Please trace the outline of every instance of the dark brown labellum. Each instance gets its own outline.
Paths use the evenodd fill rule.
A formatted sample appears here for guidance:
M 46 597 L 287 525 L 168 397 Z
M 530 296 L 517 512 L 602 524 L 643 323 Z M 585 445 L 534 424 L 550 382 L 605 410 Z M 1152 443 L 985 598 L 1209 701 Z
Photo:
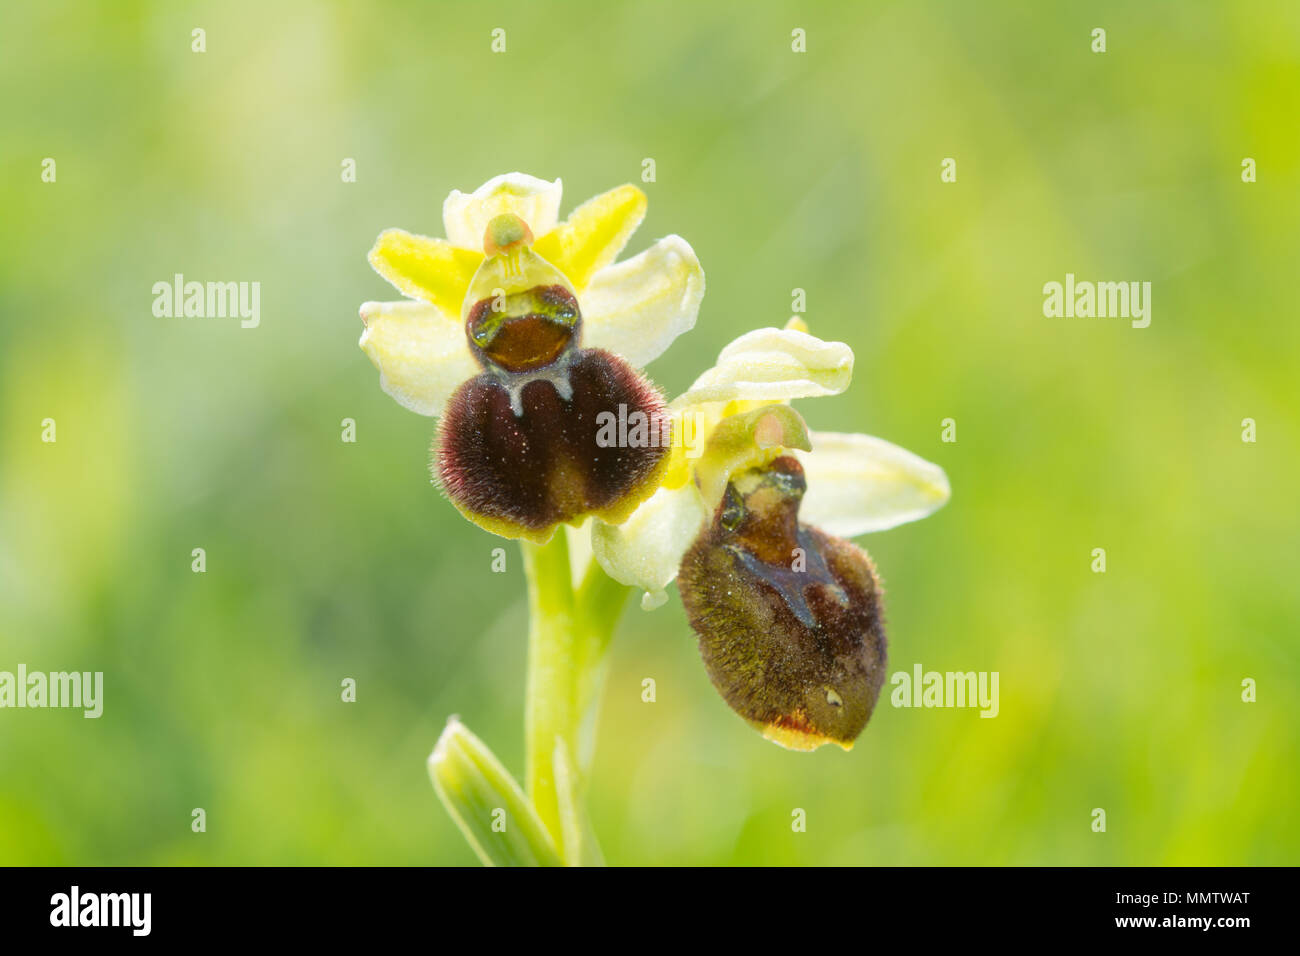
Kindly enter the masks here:
M 547 541 L 556 525 L 593 514 L 615 523 L 623 520 L 656 486 L 660 472 L 666 465 L 672 423 L 662 398 L 653 385 L 618 356 L 598 349 L 575 350 L 552 378 L 537 378 L 519 386 L 487 371 L 463 384 L 454 394 L 440 422 L 436 451 L 435 472 L 446 494 L 467 517 L 491 531 L 506 537 Z M 646 441 L 604 441 L 610 419 L 621 414 L 649 422 Z M 512 405 L 511 387 L 518 390 Z
M 683 559 L 678 578 L 679 589 L 712 682 L 731 708 L 773 740 L 792 749 L 810 750 L 831 741 L 849 749 L 870 718 L 885 678 L 886 647 L 880 586 L 870 557 L 851 543 L 798 522 L 798 508 L 806 487 L 802 466 L 793 457 L 785 456 L 734 477 L 711 523 L 705 527 Z

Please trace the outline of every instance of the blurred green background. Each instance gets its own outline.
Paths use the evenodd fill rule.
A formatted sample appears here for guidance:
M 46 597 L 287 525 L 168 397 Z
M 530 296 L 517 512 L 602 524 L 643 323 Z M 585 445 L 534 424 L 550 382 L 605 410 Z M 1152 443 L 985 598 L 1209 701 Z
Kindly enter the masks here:
M 892 669 L 998 670 L 1002 714 L 880 707 L 854 752 L 786 753 L 749 730 L 711 689 L 677 599 L 651 615 L 630 604 L 614 648 L 590 803 L 609 861 L 622 864 L 1275 864 L 1300 862 L 1300 662 L 1296 265 L 1300 193 L 1300 6 L 1276 3 L 652 3 L 205 3 L 5 4 L 0 10 L 0 670 L 103 670 L 106 712 L 0 710 L 0 864 L 465 864 L 475 860 L 433 795 L 423 764 L 447 715 L 457 713 L 521 775 L 525 608 L 516 549 L 506 576 L 489 573 L 494 538 L 464 522 L 427 482 L 431 422 L 395 405 L 357 344 L 361 301 L 397 297 L 364 260 L 384 227 L 440 234 L 443 196 L 512 169 L 565 180 L 564 210 L 657 164 L 648 217 L 627 254 L 672 231 L 692 242 L 709 276 L 700 323 L 648 371 L 671 395 L 686 386 L 737 333 L 789 318 L 792 288 L 805 288 L 812 331 L 855 348 L 855 385 L 847 395 L 800 404 L 815 428 L 876 433 L 946 467 L 953 501 L 929 520 L 864 539 L 886 580 Z M 1153 323 L 1043 318 L 1042 285 L 1069 272 L 1086 279 L 1152 281 Z M 261 324 L 153 317 L 151 285 L 178 272 L 197 280 L 261 281 Z M 958 182 L 940 183 L 942 158 L 957 159 Z M 641 703 L 642 678 L 657 679 L 658 703 Z M 342 678 L 357 679 L 357 703 L 340 702 Z M 1108 30 L 1106 54 L 1090 51 L 1092 28 Z M 207 833 L 190 832 L 192 808 L 207 810 Z M 489 52 L 494 27 L 507 30 L 507 53 Z M 1107 810 L 1107 833 L 1091 832 L 1091 808 Z M 1245 156 L 1258 161 L 1258 183 L 1240 181 Z M 958 442 L 940 442 L 942 419 L 957 420 Z M 207 573 L 190 572 L 194 547 L 207 549 Z M 207 53 L 191 53 L 192 28 L 206 29 Z M 42 158 L 56 158 L 57 183 L 41 182 Z M 1244 417 L 1258 421 L 1258 443 L 1240 440 Z M 41 442 L 42 419 L 57 420 L 57 444 Z M 1245 677 L 1258 680 L 1258 702 L 1240 701 Z M 791 832 L 793 808 L 807 810 L 807 833 Z M 1107 573 L 1090 571 L 1095 547 L 1107 549 Z M 807 31 L 807 53 L 791 52 L 792 29 Z M 357 421 L 357 443 L 339 440 L 347 417 Z M 340 182 L 350 156 L 359 181 Z

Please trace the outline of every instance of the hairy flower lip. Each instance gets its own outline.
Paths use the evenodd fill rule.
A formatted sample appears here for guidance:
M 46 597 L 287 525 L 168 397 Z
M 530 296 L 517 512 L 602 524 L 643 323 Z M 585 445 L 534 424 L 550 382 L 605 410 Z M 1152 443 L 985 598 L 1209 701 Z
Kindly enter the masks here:
M 578 524 L 591 514 L 607 521 L 620 521 L 655 491 L 667 463 L 666 449 L 660 446 L 603 448 L 598 442 L 600 413 L 620 404 L 643 411 L 651 421 L 666 417 L 663 401 L 650 382 L 615 355 L 599 350 L 579 350 L 567 359 L 562 375 L 530 373 L 523 382 L 486 372 L 467 381 L 457 391 L 440 423 L 434 467 L 441 489 L 466 518 L 497 535 L 545 543 L 560 524 Z
M 794 457 L 784 456 L 738 475 L 710 521 L 706 523 L 682 560 L 678 588 L 712 683 L 731 709 L 776 742 L 791 749 L 812 750 L 828 742 L 850 745 L 868 724 L 885 679 L 886 646 L 879 581 L 870 558 L 857 547 L 797 520 L 804 492 L 803 469 Z

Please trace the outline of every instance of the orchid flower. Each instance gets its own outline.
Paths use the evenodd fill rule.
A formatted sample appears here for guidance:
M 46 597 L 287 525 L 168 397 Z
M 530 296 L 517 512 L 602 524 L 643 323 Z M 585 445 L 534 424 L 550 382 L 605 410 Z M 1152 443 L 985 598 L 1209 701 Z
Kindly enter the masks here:
M 591 199 L 559 223 L 561 184 L 517 173 L 495 177 L 468 195 L 454 190 L 443 204 L 445 240 L 390 229 L 380 235 L 368 257 L 375 270 L 411 300 L 363 303 L 360 312 L 365 327 L 360 344 L 380 371 L 381 387 L 404 407 L 441 419 L 434 460 L 436 479 L 464 516 L 499 535 L 545 543 L 560 523 L 579 522 L 590 513 L 616 523 L 653 491 L 665 456 L 664 446 L 598 448 L 590 420 L 602 411 L 622 405 L 658 424 L 664 413 L 660 393 L 635 369 L 660 355 L 676 337 L 694 326 L 704 288 L 704 274 L 689 244 L 672 234 L 624 263 L 614 261 L 645 216 L 647 202 L 643 191 L 627 184 Z
M 711 678 L 728 704 L 769 738 L 791 749 L 810 750 L 832 741 L 848 749 L 870 717 L 884 677 L 885 643 L 879 583 L 868 555 L 840 538 L 883 530 L 929 515 L 946 501 L 951 490 L 942 469 L 884 440 L 866 435 L 811 432 L 787 403 L 792 399 L 838 394 L 849 386 L 854 356 L 847 344 L 817 340 L 797 317 L 783 329 L 760 329 L 741 336 L 723 349 L 716 363 L 671 405 L 676 427 L 692 439 L 678 446 L 661 487 L 618 526 L 597 522 L 591 530 L 593 554 L 610 577 L 643 590 L 642 606 L 649 611 L 666 601 L 665 587 L 682 574 L 680 588 Z

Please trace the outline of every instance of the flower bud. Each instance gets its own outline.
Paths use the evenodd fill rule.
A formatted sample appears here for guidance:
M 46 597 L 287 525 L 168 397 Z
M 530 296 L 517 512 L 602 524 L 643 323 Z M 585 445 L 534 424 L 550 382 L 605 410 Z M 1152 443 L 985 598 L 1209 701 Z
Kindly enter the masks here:
M 886 650 L 880 586 L 870 557 L 855 545 L 798 522 L 798 509 L 806 487 L 802 466 L 791 456 L 779 456 L 768 464 L 733 475 L 712 518 L 683 558 L 678 577 L 679 589 L 712 683 L 731 708 L 770 739 L 790 749 L 812 750 L 831 741 L 849 750 L 871 716 L 885 678 Z

